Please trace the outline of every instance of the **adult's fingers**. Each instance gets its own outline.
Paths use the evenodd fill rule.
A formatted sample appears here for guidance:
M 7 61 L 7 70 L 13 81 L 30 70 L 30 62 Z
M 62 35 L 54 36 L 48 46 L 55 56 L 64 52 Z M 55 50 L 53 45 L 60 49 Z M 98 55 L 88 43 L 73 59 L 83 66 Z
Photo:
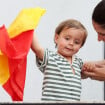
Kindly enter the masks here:
M 105 67 L 105 65 L 101 64 L 103 65 L 97 64 L 95 64 L 96 68 L 101 68 Z
M 84 71 L 84 74 L 89 77 L 95 76 L 95 73 L 93 72 Z
M 96 74 L 93 72 L 89 72 L 85 71 L 84 74 L 93 80 L 105 81 L 105 77 L 101 75 L 101 76 L 97 74 Z

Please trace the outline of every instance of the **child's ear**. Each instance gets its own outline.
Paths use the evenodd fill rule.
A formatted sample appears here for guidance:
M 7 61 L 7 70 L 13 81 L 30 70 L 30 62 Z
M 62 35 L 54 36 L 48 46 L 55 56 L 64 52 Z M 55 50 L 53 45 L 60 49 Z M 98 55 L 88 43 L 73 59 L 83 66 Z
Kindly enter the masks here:
M 59 36 L 60 35 L 56 34 L 55 33 L 54 42 L 57 44 Z

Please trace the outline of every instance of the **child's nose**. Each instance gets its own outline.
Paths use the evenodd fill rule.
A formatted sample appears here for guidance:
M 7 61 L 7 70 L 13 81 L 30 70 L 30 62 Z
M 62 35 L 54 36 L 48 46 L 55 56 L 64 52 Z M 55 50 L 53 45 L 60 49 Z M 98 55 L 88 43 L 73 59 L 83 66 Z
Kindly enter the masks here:
M 73 45 L 73 40 L 71 40 L 70 39 L 69 44 Z

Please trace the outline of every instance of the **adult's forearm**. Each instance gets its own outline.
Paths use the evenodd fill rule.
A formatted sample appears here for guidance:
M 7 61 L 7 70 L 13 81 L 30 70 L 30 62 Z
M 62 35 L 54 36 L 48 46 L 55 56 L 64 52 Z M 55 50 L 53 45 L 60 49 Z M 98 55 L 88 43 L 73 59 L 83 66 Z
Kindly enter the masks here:
M 98 64 L 105 65 L 105 60 L 100 60 L 102 61 L 97 61 L 94 63 Z

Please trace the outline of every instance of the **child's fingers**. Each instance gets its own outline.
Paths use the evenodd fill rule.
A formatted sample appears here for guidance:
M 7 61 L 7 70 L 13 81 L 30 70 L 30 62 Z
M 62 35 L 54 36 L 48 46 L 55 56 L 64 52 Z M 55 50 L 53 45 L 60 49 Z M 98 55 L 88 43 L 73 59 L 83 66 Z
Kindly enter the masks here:
M 95 64 L 91 63 L 84 63 L 83 67 L 83 71 L 93 71 L 95 67 Z

